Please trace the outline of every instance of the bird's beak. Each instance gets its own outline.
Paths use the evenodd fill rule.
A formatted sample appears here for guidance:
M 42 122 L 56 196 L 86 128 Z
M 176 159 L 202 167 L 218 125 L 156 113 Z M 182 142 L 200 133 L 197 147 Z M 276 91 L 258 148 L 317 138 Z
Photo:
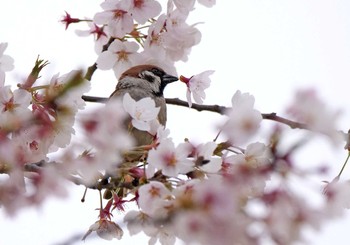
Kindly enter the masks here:
M 162 77 L 162 81 L 166 84 L 168 84 L 179 80 L 178 77 L 177 77 L 170 75 L 166 74 Z

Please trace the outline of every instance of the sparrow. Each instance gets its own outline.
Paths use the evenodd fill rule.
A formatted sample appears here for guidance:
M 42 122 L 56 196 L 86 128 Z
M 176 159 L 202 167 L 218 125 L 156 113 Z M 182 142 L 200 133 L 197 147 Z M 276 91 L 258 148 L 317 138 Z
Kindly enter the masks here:
M 118 80 L 115 91 L 111 94 L 110 98 L 122 98 L 127 92 L 136 102 L 144 98 L 149 97 L 155 101 L 156 107 L 160 107 L 157 119 L 164 126 L 166 126 L 167 117 L 166 102 L 163 93 L 166 86 L 170 83 L 177 81 L 178 77 L 167 74 L 164 70 L 157 66 L 151 65 L 139 65 L 130 68 L 123 73 Z M 130 118 L 125 122 L 132 136 L 134 137 L 136 146 L 143 146 L 151 144 L 153 140 L 153 136 L 146 131 L 141 131 L 134 127 L 133 126 L 130 130 L 131 118 Z

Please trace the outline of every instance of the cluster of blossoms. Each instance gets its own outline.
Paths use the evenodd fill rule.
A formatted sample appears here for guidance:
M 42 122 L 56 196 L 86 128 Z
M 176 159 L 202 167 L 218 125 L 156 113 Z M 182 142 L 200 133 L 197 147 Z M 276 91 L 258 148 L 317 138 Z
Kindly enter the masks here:
M 0 48 L 0 173 L 7 176 L 0 179 L 0 206 L 11 214 L 26 206 L 41 204 L 49 194 L 65 195 L 64 182 L 67 180 L 99 191 L 101 203 L 98 220 L 90 226 L 83 239 L 93 232 L 107 240 L 123 238 L 123 230 L 114 222 L 112 213 L 125 212 L 125 203 L 135 203 L 139 210 L 129 210 L 123 218 L 131 235 L 143 232 L 150 237 L 149 244 L 174 244 L 178 238 L 188 244 L 288 244 L 303 240 L 302 230 L 306 227 L 319 228 L 320 224 L 328 219 L 341 215 L 344 207 L 350 207 L 350 197 L 347 193 L 349 184 L 339 182 L 340 174 L 324 188 L 324 193 L 319 193 L 321 201 L 316 204 L 308 203 L 303 195 L 295 191 L 288 182 L 292 178 L 300 178 L 301 183 L 309 173 L 318 174 L 323 172 L 323 167 L 312 171 L 299 169 L 292 156 L 299 145 L 287 148 L 281 146 L 284 132 L 277 125 L 263 143 L 253 139 L 258 134 L 264 115 L 254 107 L 255 100 L 252 95 L 238 91 L 233 95 L 231 107 L 218 111 L 227 119 L 221 124 L 216 125 L 220 138 L 199 144 L 187 139 L 180 143 L 173 142 L 170 131 L 158 123 L 157 116 L 160 109 L 150 97 L 136 101 L 127 93 L 122 99 L 110 100 L 104 107 L 78 114 L 85 104 L 81 97 L 89 88 L 91 70 L 84 76 L 77 70 L 62 76 L 55 75 L 48 84 L 37 85 L 40 71 L 48 64 L 38 59 L 29 77 L 14 89 L 5 84 L 5 73 L 13 68 L 13 59 L 4 54 L 7 44 L 1 43 Z M 80 35 L 94 35 L 96 43 L 95 49 L 97 53 L 96 68 L 103 70 L 112 69 L 117 77 L 129 67 L 146 63 L 160 66 L 169 72 L 175 73 L 175 62 L 187 60 L 192 47 L 200 42 L 201 34 L 195 25 L 191 25 L 186 22 L 196 3 L 209 7 L 214 5 L 216 1 L 204 0 L 167 0 L 166 12 L 162 14 L 162 5 L 154 0 L 106 0 L 101 5 L 103 10 L 90 19 L 73 18 L 67 13 L 63 20 L 67 28 L 70 24 L 86 21 L 91 29 L 76 32 Z M 295 119 L 308 130 L 324 134 L 337 143 L 342 135 L 335 129 L 334 120 L 337 113 L 327 110 L 314 91 L 299 91 L 287 111 Z M 200 106 L 205 98 L 205 90 L 209 87 L 214 71 L 210 70 L 188 77 L 180 76 L 180 81 L 186 84 L 186 96 L 190 107 L 194 106 L 192 99 Z M 133 126 L 154 136 L 151 145 L 135 146 L 124 124 L 129 117 Z M 72 141 L 73 127 L 76 120 L 82 135 L 80 139 Z M 278 122 L 287 123 L 291 121 L 274 118 Z M 49 154 L 58 150 L 60 154 L 53 157 Z
M 89 90 L 89 83 L 83 79 L 80 71 L 73 71 L 62 76 L 54 75 L 47 85 L 35 85 L 41 71 L 48 63 L 38 59 L 32 71 L 26 80 L 18 84 L 14 90 L 10 85 L 5 85 L 5 72 L 13 69 L 13 59 L 9 56 L 3 54 L 7 45 L 6 43 L 1 43 L 0 72 L 2 79 L 0 86 L 0 153 L 0 167 L 1 173 L 8 173 L 8 178 L 1 179 L 0 194 L 0 202 L 2 206 L 8 213 L 12 214 L 22 207 L 41 204 L 45 197 L 51 194 L 65 195 L 65 191 L 60 183 L 64 175 L 58 175 L 59 169 L 52 165 L 38 169 L 38 165 L 44 165 L 49 159 L 47 155 L 67 146 L 71 140 L 71 136 L 74 132 L 73 126 L 77 111 L 84 108 L 85 102 L 81 99 L 81 95 Z M 26 191 L 30 186 L 34 191 Z
M 162 7 L 160 3 L 154 0 L 140 1 L 118 0 L 106 0 L 101 5 L 103 11 L 98 13 L 90 20 L 82 20 L 74 18 L 67 14 L 63 21 L 67 27 L 72 23 L 83 21 L 87 21 L 90 29 L 85 31 L 77 30 L 77 34 L 82 36 L 95 35 L 96 45 L 95 49 L 99 56 L 96 62 L 99 69 L 104 70 L 114 69 L 113 70 L 117 78 L 128 68 L 140 64 L 152 64 L 160 66 L 170 73 L 175 73 L 174 61 L 187 61 L 191 48 L 199 43 L 201 39 L 201 32 L 196 28 L 196 24 L 191 25 L 186 22 L 190 12 L 194 10 L 195 0 L 185 1 L 176 1 L 168 0 L 166 8 L 166 13 L 161 13 Z M 197 1 L 201 4 L 210 7 L 215 4 L 215 1 L 210 1 Z M 108 47 L 104 46 L 108 43 Z

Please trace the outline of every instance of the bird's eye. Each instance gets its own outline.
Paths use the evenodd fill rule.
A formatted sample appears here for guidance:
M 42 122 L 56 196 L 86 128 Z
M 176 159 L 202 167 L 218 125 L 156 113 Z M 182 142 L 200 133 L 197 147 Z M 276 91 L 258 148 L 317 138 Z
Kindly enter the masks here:
M 156 68 L 152 68 L 151 71 L 152 73 L 160 77 L 162 77 L 164 74 L 164 72 Z

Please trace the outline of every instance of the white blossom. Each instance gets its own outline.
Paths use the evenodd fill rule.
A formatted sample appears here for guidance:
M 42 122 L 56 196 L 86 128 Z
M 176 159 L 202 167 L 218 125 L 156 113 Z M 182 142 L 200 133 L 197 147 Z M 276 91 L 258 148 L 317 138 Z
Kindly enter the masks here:
M 228 119 L 222 128 L 223 133 L 228 136 L 231 143 L 238 144 L 244 143 L 252 136 L 256 133 L 259 127 L 262 120 L 262 116 L 260 112 L 254 108 L 254 102 L 255 100 L 253 96 L 247 93 L 242 93 L 238 90 L 232 98 L 232 107 L 227 111 Z
M 0 43 L 0 86 L 2 86 L 4 85 L 5 77 L 5 72 L 13 70 L 14 66 L 13 64 L 14 62 L 13 58 L 9 56 L 4 54 L 5 51 L 8 45 L 7 43 Z
M 160 110 L 160 107 L 156 107 L 155 102 L 154 100 L 148 97 L 142 99 L 138 101 L 136 101 L 131 97 L 129 93 L 126 93 L 123 98 L 123 107 L 128 114 L 132 117 L 132 125 L 136 128 L 143 131 L 150 131 L 151 127 L 151 123 L 152 121 L 157 119 L 158 114 Z

